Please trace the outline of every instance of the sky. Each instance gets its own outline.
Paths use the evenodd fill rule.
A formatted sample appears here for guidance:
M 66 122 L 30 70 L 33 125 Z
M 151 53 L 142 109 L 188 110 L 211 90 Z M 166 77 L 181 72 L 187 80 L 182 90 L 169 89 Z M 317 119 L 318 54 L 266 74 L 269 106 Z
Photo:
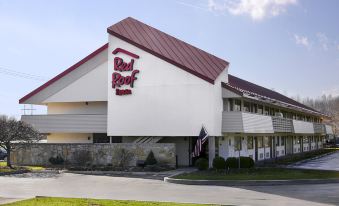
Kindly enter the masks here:
M 295 96 L 316 98 L 324 94 L 339 96 L 339 11 L 339 1 L 335 0 L 178 0 L 124 0 L 107 1 L 99 0 L 95 1 L 77 0 L 37 1 L 0 0 L 0 114 L 18 117 L 22 114 L 23 105 L 18 104 L 19 99 L 51 78 L 65 70 L 108 41 L 107 27 L 125 18 L 130 16 L 230 62 L 229 73 L 286 95 L 290 97 Z M 40 107 L 35 106 L 35 113 L 46 112 Z

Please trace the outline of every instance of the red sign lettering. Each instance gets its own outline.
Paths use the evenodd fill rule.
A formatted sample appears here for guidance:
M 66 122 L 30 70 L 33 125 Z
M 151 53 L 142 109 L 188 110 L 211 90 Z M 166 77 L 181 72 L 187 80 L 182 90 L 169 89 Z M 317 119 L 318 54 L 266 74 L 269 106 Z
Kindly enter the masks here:
M 131 71 L 133 70 L 134 60 L 133 58 L 130 63 L 125 63 L 122 58 L 116 57 L 114 59 L 114 70 L 117 71 L 121 71 L 119 72 L 126 71 Z
M 134 70 L 134 59 L 131 59 L 130 63 L 125 63 L 123 59 L 119 57 L 115 57 L 114 60 L 114 71 L 116 71 L 112 73 L 112 88 L 117 90 L 116 91 L 115 95 L 125 95 L 132 94 L 132 90 L 130 89 L 120 89 L 120 87 L 125 86 L 123 85 L 128 86 L 132 89 L 134 87 L 134 83 L 137 79 L 136 75 L 141 71 L 137 70 Z M 130 56 L 134 58 L 135 57 L 139 58 L 139 56 L 127 51 L 120 48 L 117 48 L 111 53 L 116 54 L 119 52 L 121 52 Z M 129 75 L 122 75 L 121 72 L 131 72 L 131 74 Z
M 118 89 L 116 89 L 116 95 L 120 95 L 118 96 L 125 95 L 132 94 L 132 91 L 129 89 L 122 90 Z
M 123 85 L 129 85 L 132 89 L 134 85 L 134 81 L 137 80 L 136 74 L 139 73 L 139 70 L 133 70 L 131 75 L 129 76 L 124 76 L 117 72 L 114 72 L 112 75 L 112 88 L 121 87 Z

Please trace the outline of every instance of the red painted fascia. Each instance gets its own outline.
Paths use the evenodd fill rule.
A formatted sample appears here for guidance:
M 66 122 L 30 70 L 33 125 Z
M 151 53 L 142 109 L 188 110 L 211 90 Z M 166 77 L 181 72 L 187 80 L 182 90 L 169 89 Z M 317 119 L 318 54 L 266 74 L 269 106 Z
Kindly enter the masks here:
M 160 54 L 137 43 L 113 31 L 111 31 L 108 27 L 107 32 L 110 34 L 116 37 L 133 45 L 155 56 L 165 61 L 182 69 L 204 80 L 212 84 L 214 84 L 214 80 L 201 74 L 197 72 L 192 70 L 189 68 L 174 61 L 168 58 L 167 58 Z
M 46 88 L 52 84 L 68 74 L 76 69 L 80 66 L 94 57 L 109 47 L 107 42 L 106 44 L 102 46 L 98 49 L 93 52 L 80 61 L 69 68 L 63 72 L 51 79 L 41 86 L 31 92 L 23 97 L 19 100 L 19 104 L 22 104 L 27 100 L 33 96 Z

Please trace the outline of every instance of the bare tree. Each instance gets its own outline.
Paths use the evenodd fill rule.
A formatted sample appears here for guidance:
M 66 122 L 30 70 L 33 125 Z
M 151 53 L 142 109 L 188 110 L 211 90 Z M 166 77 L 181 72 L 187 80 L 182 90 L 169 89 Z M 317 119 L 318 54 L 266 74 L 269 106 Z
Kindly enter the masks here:
M 300 102 L 313 108 L 331 117 L 331 118 L 328 123 L 334 125 L 336 135 L 339 135 L 339 96 L 335 97 L 329 95 L 328 96 L 324 95 L 322 96 L 314 99 L 310 98 L 304 98 L 302 102 L 301 100 Z
M 31 143 L 39 141 L 42 137 L 42 135 L 30 125 L 24 122 L 16 120 L 15 118 L 9 118 L 6 116 L 0 116 L 0 147 L 1 147 L 6 150 L 7 154 L 7 166 L 11 168 L 12 168 L 11 159 L 11 152 L 15 149 L 19 149 L 20 145 L 20 143 Z

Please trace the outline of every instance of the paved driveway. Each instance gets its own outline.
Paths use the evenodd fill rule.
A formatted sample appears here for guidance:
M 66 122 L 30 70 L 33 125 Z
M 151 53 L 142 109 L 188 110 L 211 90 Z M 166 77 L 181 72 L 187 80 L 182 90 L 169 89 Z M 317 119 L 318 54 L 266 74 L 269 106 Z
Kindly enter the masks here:
M 298 163 L 292 166 L 292 167 L 297 168 L 314 169 L 323 170 L 334 170 L 339 171 L 339 152 L 338 152 L 316 159 L 300 163 Z
M 0 197 L 7 198 L 28 198 L 36 196 L 75 197 L 79 197 L 107 199 L 159 201 L 188 202 L 201 203 L 212 203 L 228 205 L 309 205 L 322 205 L 326 204 L 339 205 L 339 184 L 283 186 L 247 187 L 240 188 L 215 186 L 197 186 L 181 185 L 166 183 L 160 180 L 139 178 L 100 176 L 73 174 L 66 173 L 58 175 L 27 175 L 16 175 L 8 177 L 0 177 Z

